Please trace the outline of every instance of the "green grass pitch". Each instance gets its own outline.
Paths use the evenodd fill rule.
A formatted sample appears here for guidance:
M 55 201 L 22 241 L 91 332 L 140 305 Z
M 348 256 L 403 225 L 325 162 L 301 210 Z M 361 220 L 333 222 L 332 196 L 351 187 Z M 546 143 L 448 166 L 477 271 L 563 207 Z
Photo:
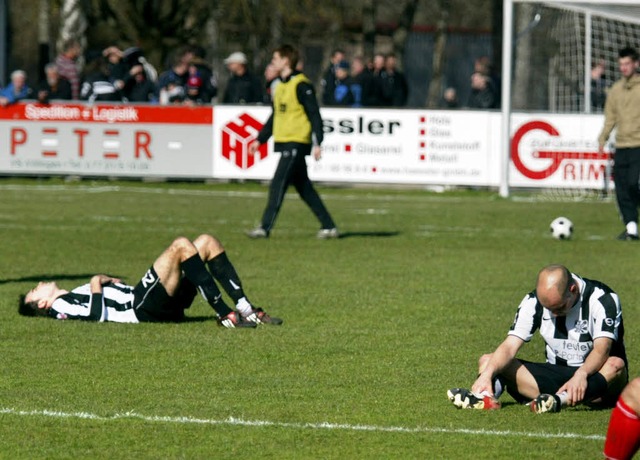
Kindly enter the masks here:
M 288 195 L 270 240 L 250 240 L 242 233 L 257 223 L 266 201 L 266 187 L 259 184 L 223 184 L 40 180 L 0 179 L 0 458 L 247 458 L 300 459 L 443 458 L 448 459 L 599 458 L 610 413 L 573 407 L 558 414 L 535 415 L 505 396 L 502 411 L 459 411 L 446 399 L 446 389 L 472 383 L 478 356 L 493 349 L 505 336 L 520 299 L 533 287 L 537 270 L 547 263 L 561 262 L 579 274 L 606 282 L 621 294 L 632 377 L 637 375 L 640 326 L 638 267 L 640 245 L 614 240 L 622 229 L 613 200 L 562 201 L 538 194 L 521 194 L 505 200 L 487 191 L 460 191 L 438 194 L 417 190 L 319 188 L 345 238 L 323 242 L 316 239 L 317 222 L 295 194 Z M 56 278 L 63 287 L 72 287 L 103 271 L 135 284 L 161 250 L 179 235 L 193 237 L 205 232 L 219 237 L 241 276 L 251 301 L 285 320 L 284 326 L 234 331 L 218 328 L 209 307 L 199 298 L 187 313 L 191 321 L 177 325 L 62 322 L 18 317 L 16 299 L 41 279 Z M 574 239 L 562 242 L 551 239 L 547 225 L 560 214 L 575 222 Z M 524 358 L 543 360 L 543 345 L 537 340 L 525 347 Z

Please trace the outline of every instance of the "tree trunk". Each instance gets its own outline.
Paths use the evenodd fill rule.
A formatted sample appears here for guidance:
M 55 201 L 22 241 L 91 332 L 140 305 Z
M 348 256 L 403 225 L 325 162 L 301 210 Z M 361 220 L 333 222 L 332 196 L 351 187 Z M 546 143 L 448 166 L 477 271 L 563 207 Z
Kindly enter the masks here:
M 86 36 L 87 22 L 85 14 L 82 8 L 82 2 L 79 0 L 64 0 L 61 10 L 61 24 L 59 34 L 59 42 L 58 47 L 60 48 L 62 43 L 70 39 L 77 39 L 85 49 L 87 43 Z
M 375 51 L 376 31 L 376 12 L 377 0 L 366 0 L 363 2 L 362 11 L 363 12 L 362 19 L 363 47 L 363 56 L 367 59 L 373 57 Z
M 394 53 L 396 54 L 397 62 L 402 63 L 402 59 L 407 38 L 414 21 L 415 14 L 419 0 L 408 0 L 405 4 L 399 21 L 398 28 L 394 31 L 392 36 Z
M 38 31 L 39 54 L 38 59 L 38 79 L 39 81 L 43 80 L 45 76 L 44 69 L 45 65 L 50 62 L 53 56 L 50 55 L 50 19 L 51 9 L 49 0 L 39 0 Z
M 438 21 L 437 27 L 434 39 L 434 49 L 432 59 L 432 77 L 429 86 L 426 104 L 427 108 L 437 108 L 439 104 L 440 99 L 443 89 L 443 67 L 445 59 L 449 13 L 449 2 L 445 0 L 440 2 L 441 15 Z

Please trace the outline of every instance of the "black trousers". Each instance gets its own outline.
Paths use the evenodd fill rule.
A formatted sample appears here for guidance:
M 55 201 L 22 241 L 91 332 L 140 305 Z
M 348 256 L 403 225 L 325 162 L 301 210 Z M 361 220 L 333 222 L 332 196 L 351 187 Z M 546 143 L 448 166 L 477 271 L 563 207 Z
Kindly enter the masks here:
M 617 202 L 621 216 L 625 224 L 629 222 L 638 222 L 638 207 L 640 203 L 640 192 L 639 188 L 640 174 L 640 147 L 624 148 L 616 149 L 614 157 L 614 164 L 613 171 Z
M 317 192 L 308 177 L 305 157 L 311 153 L 311 145 L 295 143 L 288 143 L 282 150 L 280 159 L 270 186 L 267 205 L 262 218 L 262 228 L 269 233 L 273 227 L 277 216 L 283 202 L 286 191 L 291 183 L 295 187 L 302 200 L 307 204 L 320 222 L 322 227 L 327 229 L 334 228 L 335 224 Z

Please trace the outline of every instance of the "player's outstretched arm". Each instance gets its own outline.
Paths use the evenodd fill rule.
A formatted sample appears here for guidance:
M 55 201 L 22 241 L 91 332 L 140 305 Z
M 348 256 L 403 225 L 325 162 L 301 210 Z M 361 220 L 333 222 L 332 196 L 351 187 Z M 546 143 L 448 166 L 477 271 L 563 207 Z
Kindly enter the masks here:
M 493 380 L 514 360 L 519 349 L 524 344 L 523 340 L 515 336 L 508 336 L 496 349 L 491 355 L 483 369 L 479 369 L 480 373 L 472 387 L 472 391 L 477 394 L 486 393 L 490 395 L 494 395 L 493 386 Z

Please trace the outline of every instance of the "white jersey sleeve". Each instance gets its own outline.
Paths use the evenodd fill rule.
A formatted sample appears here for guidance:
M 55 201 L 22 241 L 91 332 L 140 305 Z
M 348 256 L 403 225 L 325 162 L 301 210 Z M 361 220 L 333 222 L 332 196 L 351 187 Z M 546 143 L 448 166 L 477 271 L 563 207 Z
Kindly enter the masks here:
M 523 299 L 518 307 L 514 320 L 507 335 L 512 335 L 518 337 L 528 343 L 532 338 L 534 334 L 539 328 L 542 314 L 542 310 L 534 294 L 535 293 L 528 293 Z

